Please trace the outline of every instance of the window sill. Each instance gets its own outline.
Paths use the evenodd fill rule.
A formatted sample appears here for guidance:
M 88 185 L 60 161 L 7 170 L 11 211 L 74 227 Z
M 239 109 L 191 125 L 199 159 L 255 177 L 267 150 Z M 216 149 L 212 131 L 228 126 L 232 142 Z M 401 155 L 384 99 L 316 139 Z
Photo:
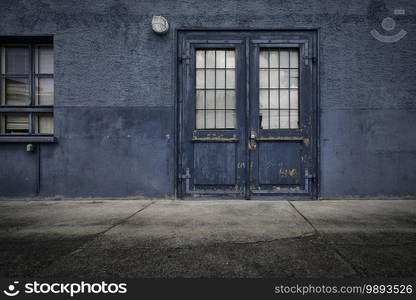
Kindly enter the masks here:
M 19 135 L 21 136 L 14 136 L 10 135 L 10 136 L 9 136 L 4 135 L 0 136 L 0 143 L 54 143 L 57 139 L 53 136 L 37 136 L 31 135 L 25 136 Z

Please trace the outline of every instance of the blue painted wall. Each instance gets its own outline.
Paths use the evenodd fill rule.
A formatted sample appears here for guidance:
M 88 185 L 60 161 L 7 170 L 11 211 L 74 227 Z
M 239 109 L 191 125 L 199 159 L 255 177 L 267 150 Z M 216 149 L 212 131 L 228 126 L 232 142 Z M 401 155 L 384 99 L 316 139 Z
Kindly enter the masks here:
M 37 163 L 37 153 L 25 152 L 25 144 L 0 144 L 0 197 L 36 195 L 37 178 L 40 173 L 40 196 L 88 197 L 113 196 L 173 197 L 175 193 L 175 62 L 175 28 L 204 27 L 253 29 L 260 28 L 319 28 L 320 74 L 320 196 L 324 198 L 382 197 L 416 197 L 416 1 L 364 0 L 315 0 L 311 1 L 255 0 L 214 1 L 180 0 L 118 1 L 114 0 L 78 1 L 45 0 L 41 1 L 0 0 L 0 35 L 54 35 L 55 59 L 55 127 L 56 144 L 41 144 L 40 149 L 40 170 Z M 387 44 L 375 40 L 368 32 L 374 28 L 382 32 L 380 21 L 391 15 L 408 34 L 397 43 Z M 172 30 L 165 36 L 154 35 L 150 23 L 152 15 L 163 15 L 169 20 Z M 406 16 L 392 16 L 395 8 L 406 9 Z

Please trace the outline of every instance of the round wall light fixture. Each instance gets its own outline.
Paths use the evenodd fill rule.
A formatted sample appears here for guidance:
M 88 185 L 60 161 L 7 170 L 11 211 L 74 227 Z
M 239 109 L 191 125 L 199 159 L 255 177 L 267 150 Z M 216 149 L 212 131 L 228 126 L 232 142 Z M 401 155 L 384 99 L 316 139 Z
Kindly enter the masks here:
M 166 19 L 162 16 L 153 16 L 152 21 L 152 28 L 155 33 L 162 35 L 167 33 L 169 29 L 169 25 Z

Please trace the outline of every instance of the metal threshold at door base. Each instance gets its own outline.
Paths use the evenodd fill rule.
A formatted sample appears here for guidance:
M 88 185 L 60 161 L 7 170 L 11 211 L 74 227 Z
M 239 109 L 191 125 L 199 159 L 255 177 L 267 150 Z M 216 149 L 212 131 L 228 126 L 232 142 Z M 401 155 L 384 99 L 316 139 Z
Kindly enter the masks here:
M 305 178 L 304 189 L 299 190 L 289 189 L 266 190 L 251 190 L 252 195 L 253 194 L 307 194 L 310 192 L 309 189 L 310 182 L 314 177 L 313 175 L 309 173 L 308 169 L 306 167 L 305 172 Z

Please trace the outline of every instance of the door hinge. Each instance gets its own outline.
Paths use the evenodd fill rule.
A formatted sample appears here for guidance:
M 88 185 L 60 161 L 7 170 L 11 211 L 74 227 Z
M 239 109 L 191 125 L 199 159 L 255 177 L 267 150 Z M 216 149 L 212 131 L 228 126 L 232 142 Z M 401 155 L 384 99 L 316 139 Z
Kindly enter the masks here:
M 308 62 L 310 59 L 312 63 L 316 63 L 317 61 L 317 56 L 304 56 L 303 58 L 305 59 L 305 63 L 308 64 Z
M 184 61 L 187 62 L 189 62 L 187 61 L 191 58 L 188 56 L 178 56 L 178 61 L 179 63 L 183 63 Z
M 185 173 L 179 174 L 178 178 L 181 180 L 186 179 L 190 179 L 191 177 L 189 168 L 186 168 L 186 169 Z

